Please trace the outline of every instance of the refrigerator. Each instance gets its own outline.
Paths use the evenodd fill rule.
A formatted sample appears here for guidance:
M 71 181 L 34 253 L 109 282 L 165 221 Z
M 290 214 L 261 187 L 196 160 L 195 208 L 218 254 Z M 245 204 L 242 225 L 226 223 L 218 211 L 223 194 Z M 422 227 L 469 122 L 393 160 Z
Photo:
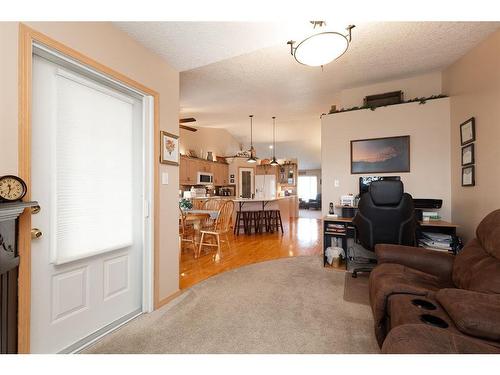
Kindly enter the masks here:
M 265 198 L 276 198 L 276 175 L 255 175 L 255 197 L 260 199 Z

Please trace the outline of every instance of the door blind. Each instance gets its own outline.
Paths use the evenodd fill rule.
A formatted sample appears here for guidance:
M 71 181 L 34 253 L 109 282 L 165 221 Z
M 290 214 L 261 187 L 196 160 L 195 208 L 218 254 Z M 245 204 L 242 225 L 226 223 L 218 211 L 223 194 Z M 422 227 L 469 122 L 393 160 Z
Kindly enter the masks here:
M 132 227 L 133 173 L 132 169 L 133 145 L 133 99 L 123 94 L 63 69 L 59 69 L 56 78 L 56 96 L 57 104 L 54 116 L 54 135 L 55 143 L 51 159 L 54 172 L 52 195 L 51 227 L 53 232 L 51 238 L 51 261 L 56 264 L 60 264 L 129 246 L 132 244 Z

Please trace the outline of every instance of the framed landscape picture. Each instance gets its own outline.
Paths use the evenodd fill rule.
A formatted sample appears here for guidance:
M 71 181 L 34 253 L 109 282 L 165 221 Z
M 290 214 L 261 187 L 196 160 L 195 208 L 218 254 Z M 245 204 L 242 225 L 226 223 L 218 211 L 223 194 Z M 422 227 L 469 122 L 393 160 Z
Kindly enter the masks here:
M 161 139 L 160 162 L 164 164 L 179 165 L 179 136 L 163 131 L 161 131 L 160 138 Z
M 351 141 L 351 174 L 380 173 L 405 172 L 410 172 L 410 136 L 397 136 L 391 137 L 355 140 Z
M 462 146 L 475 141 L 475 119 L 476 118 L 472 117 L 460 125 L 460 129 L 461 143 Z

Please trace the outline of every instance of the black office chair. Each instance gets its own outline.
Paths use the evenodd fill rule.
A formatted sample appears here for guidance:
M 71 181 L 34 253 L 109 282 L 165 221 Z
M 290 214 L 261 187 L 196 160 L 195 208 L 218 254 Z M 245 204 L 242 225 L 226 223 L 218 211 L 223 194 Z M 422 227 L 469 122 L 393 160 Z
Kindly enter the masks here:
M 410 194 L 404 192 L 403 184 L 401 181 L 389 180 L 381 180 L 372 182 L 367 193 L 363 194 L 358 205 L 358 212 L 352 221 L 357 231 L 356 235 L 357 241 L 367 250 L 373 252 L 376 244 L 396 244 L 414 246 L 415 242 L 416 221 L 413 200 Z M 369 272 L 376 266 L 376 259 L 371 262 L 364 259 L 366 266 L 354 269 L 352 273 L 352 277 L 357 277 L 357 272 Z M 356 263 L 356 258 L 352 260 Z

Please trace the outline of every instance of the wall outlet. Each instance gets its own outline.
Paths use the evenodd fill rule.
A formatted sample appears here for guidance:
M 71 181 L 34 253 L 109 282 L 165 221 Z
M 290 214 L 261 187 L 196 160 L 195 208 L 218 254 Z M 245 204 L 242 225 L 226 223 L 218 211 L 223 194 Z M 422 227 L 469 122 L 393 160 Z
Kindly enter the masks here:
M 340 185 L 340 183 L 338 179 L 335 179 L 334 182 L 334 187 L 339 187 Z

